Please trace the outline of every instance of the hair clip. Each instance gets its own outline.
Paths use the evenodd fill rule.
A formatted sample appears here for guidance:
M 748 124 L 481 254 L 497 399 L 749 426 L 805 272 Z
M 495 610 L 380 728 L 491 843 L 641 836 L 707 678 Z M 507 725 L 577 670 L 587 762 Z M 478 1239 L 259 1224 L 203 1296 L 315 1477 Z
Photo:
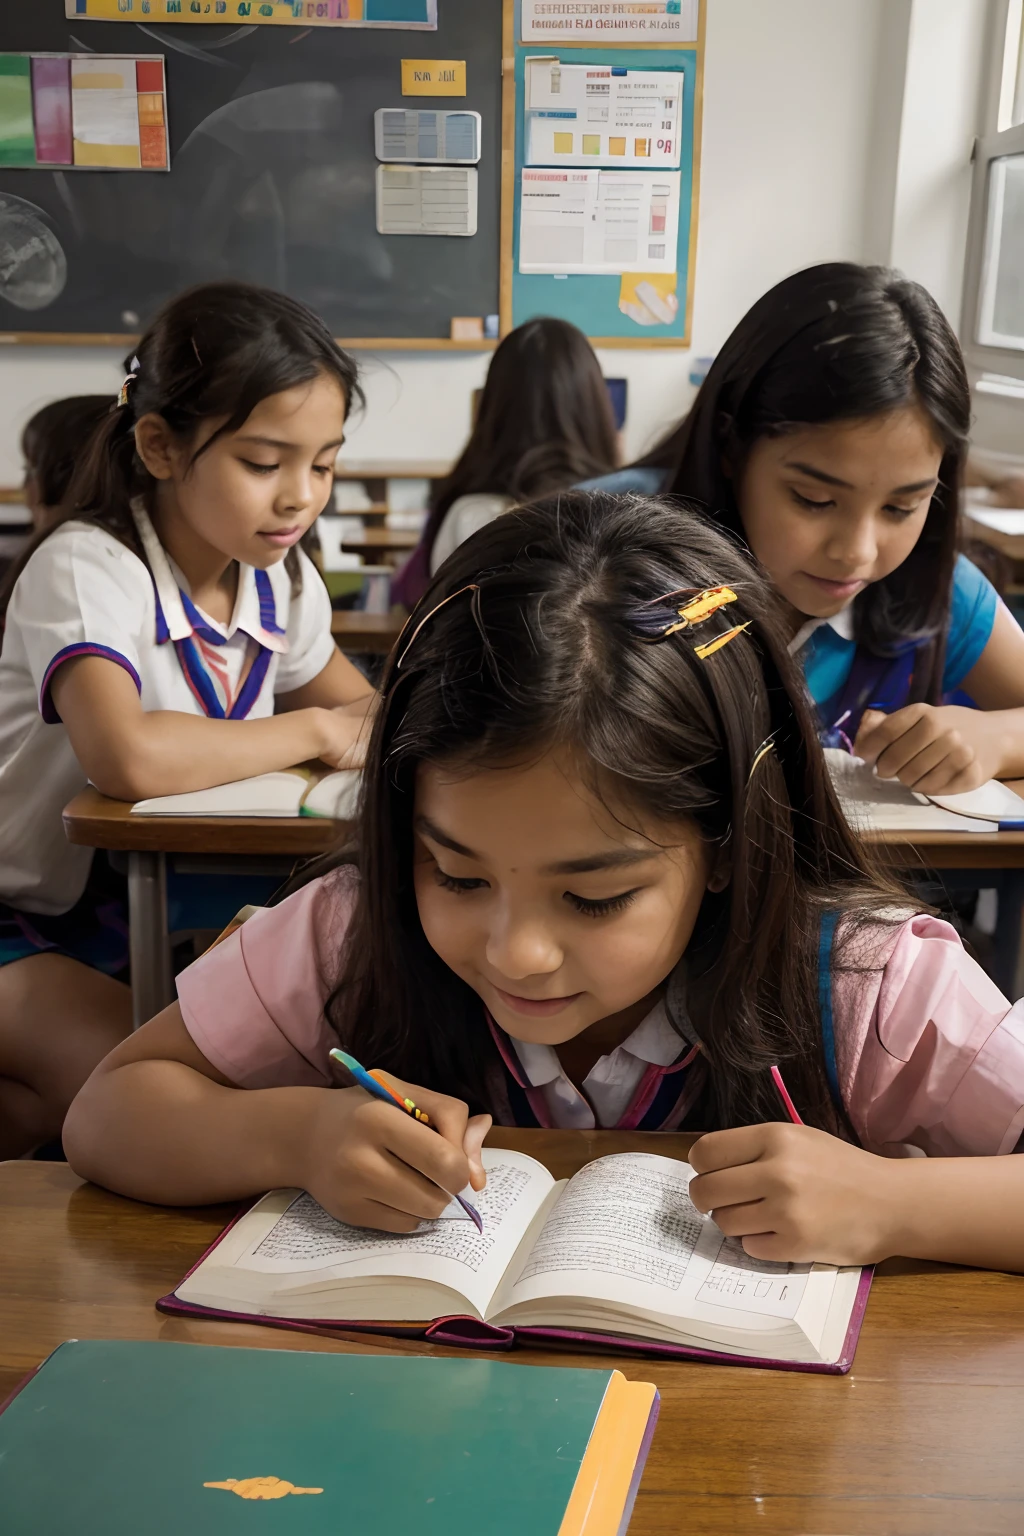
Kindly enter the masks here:
M 401 669 L 408 653 L 421 631 L 432 618 L 448 603 L 467 591 L 477 593 L 480 589 L 479 584 L 471 583 L 459 589 L 435 605 L 416 626 L 396 663 L 396 671 Z
M 678 621 L 664 630 L 665 637 L 684 629 L 703 623 L 715 613 L 730 603 L 737 601 L 737 594 L 730 588 L 724 585 L 699 591 L 690 601 L 677 609 Z M 679 594 L 667 594 L 673 596 Z
M 140 371 L 140 362 L 138 356 L 134 356 L 129 367 L 129 371 L 122 383 L 118 398 L 118 408 L 126 407 L 129 402 L 129 396 L 130 386 L 136 382 Z
M 759 764 L 769 753 L 775 750 L 775 735 L 778 733 L 774 732 L 765 739 L 757 750 L 752 761 L 748 774 L 747 783 L 749 784 Z

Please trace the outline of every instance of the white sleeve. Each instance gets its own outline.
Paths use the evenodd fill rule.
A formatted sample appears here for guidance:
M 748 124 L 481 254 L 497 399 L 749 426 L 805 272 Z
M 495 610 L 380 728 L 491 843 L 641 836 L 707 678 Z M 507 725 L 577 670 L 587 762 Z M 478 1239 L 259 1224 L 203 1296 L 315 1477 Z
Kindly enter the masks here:
M 330 661 L 336 649 L 331 630 L 332 613 L 329 595 L 319 572 L 303 551 L 298 549 L 301 578 L 301 591 L 290 600 L 286 633 L 289 650 L 280 657 L 274 684 L 274 693 L 289 693 L 309 683 L 321 673 Z
M 149 570 L 137 556 L 104 530 L 80 528 L 55 532 L 34 553 L 15 585 L 7 616 L 7 634 L 16 636 L 38 694 L 40 711 L 49 724 L 59 720 L 50 696 L 51 679 L 63 662 L 82 655 L 95 655 L 112 661 L 129 673 L 141 695 L 140 652 L 148 624 L 151 629 L 156 621 Z
M 430 558 L 430 569 L 432 577 L 461 543 L 502 514 L 512 505 L 511 499 L 502 495 L 487 493 L 472 493 L 457 499 L 448 510 L 436 535 Z

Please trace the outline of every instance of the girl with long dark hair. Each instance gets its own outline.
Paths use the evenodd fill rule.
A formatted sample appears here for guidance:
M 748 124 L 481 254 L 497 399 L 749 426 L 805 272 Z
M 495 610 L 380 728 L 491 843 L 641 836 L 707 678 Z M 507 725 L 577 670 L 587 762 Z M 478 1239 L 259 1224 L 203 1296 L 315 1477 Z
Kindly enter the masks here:
M 97 417 L 93 435 L 68 484 L 69 465 L 52 465 L 45 497 L 49 514 L 7 578 L 0 601 L 6 614 L 0 668 L 0 1156 L 14 1156 L 58 1134 L 65 1107 L 94 1064 L 128 1028 L 128 989 L 113 979 L 126 965 L 127 935 L 122 883 L 102 857 L 66 842 L 62 809 L 89 781 L 106 794 L 130 800 L 209 787 L 321 756 L 339 768 L 358 760 L 372 690 L 332 643 L 329 596 L 298 544 L 328 500 L 347 411 L 359 394 L 355 367 L 311 310 L 279 293 L 227 282 L 195 289 L 168 304 L 138 344 L 120 394 Z
M 773 595 L 731 543 L 690 512 L 657 502 L 572 493 L 503 515 L 454 553 L 410 619 L 390 661 L 369 751 L 356 853 L 248 923 L 178 978 L 179 1000 L 114 1051 L 83 1090 L 69 1116 L 64 1143 L 76 1171 L 136 1199 L 182 1204 L 240 1198 L 279 1184 L 306 1188 L 334 1215 L 360 1226 L 408 1232 L 471 1181 L 481 1188 L 480 1144 L 489 1124 L 711 1130 L 694 1148 L 695 1198 L 754 1255 L 858 1264 L 897 1252 L 999 1267 L 1024 1268 L 1024 1161 L 978 1156 L 1014 1150 L 1024 1122 L 1024 1037 L 1019 1018 L 940 921 L 920 913 L 875 871 L 838 810 L 800 683 L 786 654 Z M 368 1065 L 386 1070 L 431 1117 L 441 1136 L 333 1078 L 329 1050 L 340 1043 Z M 806 1125 L 784 1124 L 783 1081 Z M 934 1156 L 889 1158 L 912 1145 Z
M 448 477 L 438 485 L 421 542 L 393 584 L 394 599 L 412 607 L 447 556 L 470 535 L 517 502 L 547 494 L 612 469 L 618 458 L 615 425 L 609 395 L 595 353 L 584 334 L 568 322 L 543 316 L 520 325 L 501 342 L 492 359 L 469 441 Z
M 960 792 L 994 777 L 1024 774 L 1024 635 L 983 575 L 958 552 L 961 493 L 970 426 L 970 393 L 959 345 L 937 304 L 921 286 L 888 269 L 835 262 L 807 269 L 784 280 L 758 300 L 725 342 L 685 420 L 636 466 L 598 483 L 606 488 L 683 496 L 698 503 L 710 519 L 752 550 L 787 605 L 790 644 L 801 660 L 825 735 L 841 732 L 883 777 L 896 777 L 924 792 Z

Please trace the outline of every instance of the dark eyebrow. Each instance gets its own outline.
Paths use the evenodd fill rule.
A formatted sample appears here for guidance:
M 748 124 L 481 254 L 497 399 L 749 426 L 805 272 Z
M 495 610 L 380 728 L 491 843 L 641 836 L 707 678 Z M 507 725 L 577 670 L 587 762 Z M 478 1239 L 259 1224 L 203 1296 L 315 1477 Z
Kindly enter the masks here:
M 850 483 L 800 461 L 786 461 L 786 467 L 795 470 L 804 475 L 828 485 L 846 489 L 855 489 Z M 938 485 L 938 476 L 897 487 L 889 494 L 902 495 L 916 493 Z
M 284 440 L 279 440 L 263 435 L 252 434 L 236 437 L 235 441 L 255 444 L 279 450 L 293 448 L 295 443 Z M 325 444 L 317 453 L 325 452 L 331 448 L 339 448 L 343 445 L 344 439 L 343 437 Z
M 653 848 L 645 849 L 622 848 L 545 866 L 541 873 L 553 875 L 566 875 L 586 873 L 632 865 L 655 857 L 659 850 Z M 424 816 L 418 816 L 415 823 L 416 830 L 434 842 L 461 856 L 479 861 L 480 855 L 452 838 Z

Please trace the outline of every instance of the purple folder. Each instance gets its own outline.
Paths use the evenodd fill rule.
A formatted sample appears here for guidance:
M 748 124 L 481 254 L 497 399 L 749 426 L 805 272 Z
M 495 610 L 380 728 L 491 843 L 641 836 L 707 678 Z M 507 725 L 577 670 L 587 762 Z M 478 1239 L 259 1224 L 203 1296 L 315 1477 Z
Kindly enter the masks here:
M 70 68 L 70 58 L 33 57 L 31 61 L 33 106 L 37 162 L 41 165 L 73 165 L 73 153 Z

